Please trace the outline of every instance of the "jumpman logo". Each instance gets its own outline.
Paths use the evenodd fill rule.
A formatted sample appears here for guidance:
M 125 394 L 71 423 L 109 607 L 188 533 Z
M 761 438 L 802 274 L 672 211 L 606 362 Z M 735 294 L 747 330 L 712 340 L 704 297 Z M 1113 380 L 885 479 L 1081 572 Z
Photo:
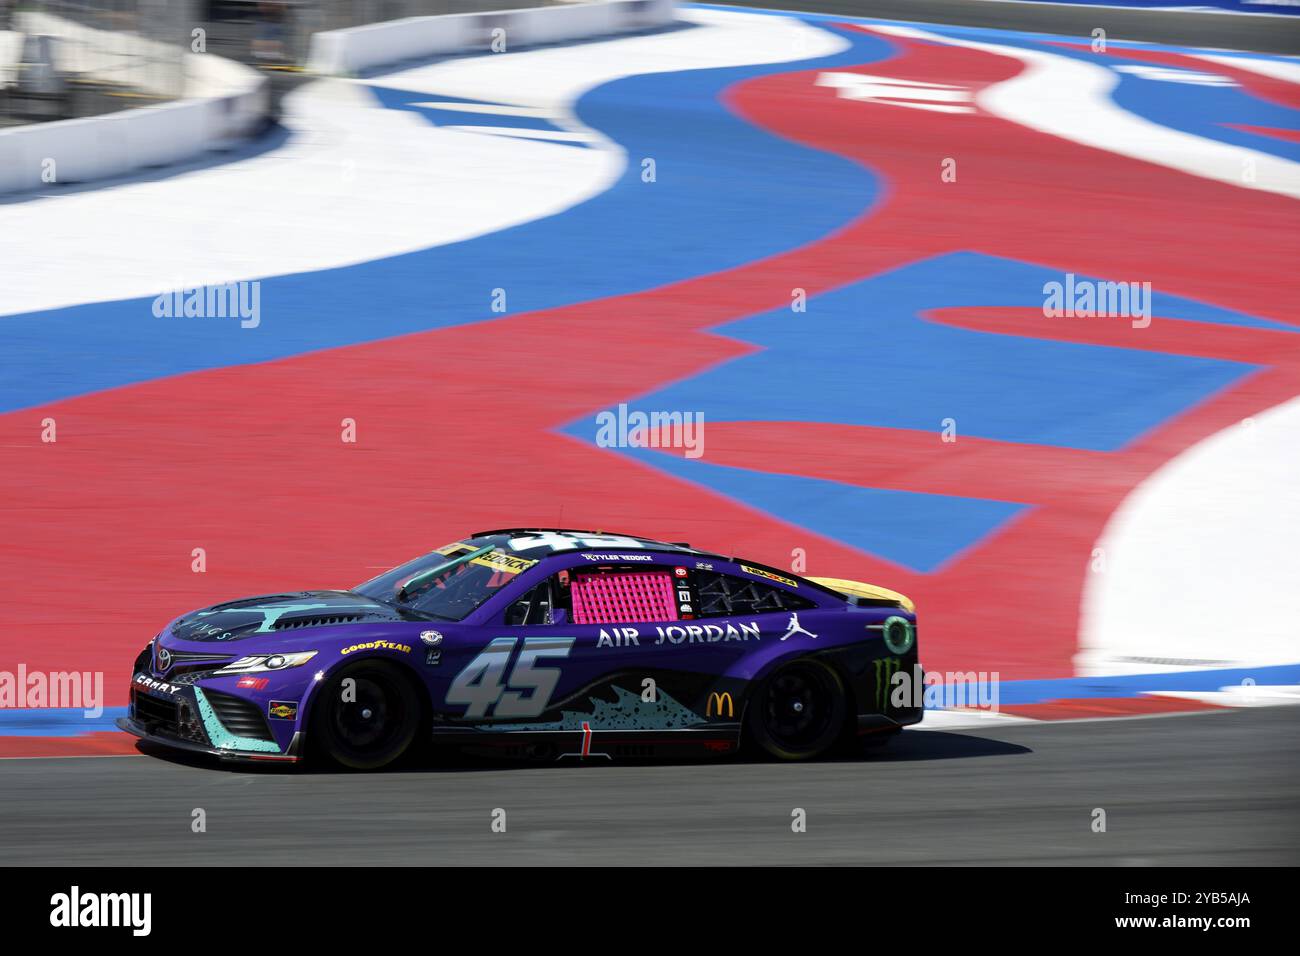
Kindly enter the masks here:
M 804 634 L 811 638 L 816 639 L 817 635 L 803 628 L 799 624 L 797 614 L 792 612 L 787 631 L 779 640 L 784 641 L 790 637 L 800 633 Z

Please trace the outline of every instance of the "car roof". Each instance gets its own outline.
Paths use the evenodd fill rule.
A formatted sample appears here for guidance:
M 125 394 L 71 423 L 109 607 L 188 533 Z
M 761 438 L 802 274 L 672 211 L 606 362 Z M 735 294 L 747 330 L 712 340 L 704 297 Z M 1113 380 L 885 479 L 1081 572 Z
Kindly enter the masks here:
M 648 554 L 689 555 L 693 557 L 737 564 L 774 573 L 780 577 L 794 577 L 815 590 L 845 600 L 843 594 L 802 575 L 764 564 L 754 560 L 695 549 L 685 542 L 668 542 L 620 532 L 566 528 L 518 527 L 474 532 L 466 541 L 503 546 L 508 541 L 522 537 L 554 535 L 578 538 L 597 538 L 594 542 L 582 542 L 560 551 L 540 539 L 535 547 L 520 547 L 516 541 L 510 544 L 511 553 L 539 560 L 582 552 L 617 552 L 625 550 Z M 627 543 L 619 544 L 616 539 L 624 539 Z
M 467 540 L 501 537 L 512 538 L 534 536 L 557 535 L 578 538 L 626 539 L 636 544 L 619 544 L 612 540 L 606 542 L 582 543 L 574 547 L 585 550 L 617 550 L 621 547 L 633 547 L 652 552 L 656 551 L 697 555 L 727 560 L 725 556 L 696 549 L 686 542 L 669 542 L 648 538 L 644 536 L 607 530 L 539 527 L 518 527 L 474 532 Z M 512 548 L 533 558 L 554 553 L 555 549 L 548 547 L 540 541 L 536 548 Z

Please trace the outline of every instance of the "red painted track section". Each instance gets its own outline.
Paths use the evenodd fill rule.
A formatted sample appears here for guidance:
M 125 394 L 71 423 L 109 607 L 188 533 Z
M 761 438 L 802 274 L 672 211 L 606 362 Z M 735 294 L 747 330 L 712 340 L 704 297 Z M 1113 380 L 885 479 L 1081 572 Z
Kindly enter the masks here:
M 137 738 L 118 731 L 104 731 L 75 736 L 10 736 L 0 737 L 0 758 L 20 758 L 70 756 L 120 756 L 138 754 Z

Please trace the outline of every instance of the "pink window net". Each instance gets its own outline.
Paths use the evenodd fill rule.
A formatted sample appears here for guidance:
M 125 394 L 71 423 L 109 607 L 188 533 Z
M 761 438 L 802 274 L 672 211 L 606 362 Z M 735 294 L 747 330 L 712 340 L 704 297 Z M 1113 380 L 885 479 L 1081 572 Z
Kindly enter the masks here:
M 632 573 L 574 574 L 571 589 L 574 622 L 580 624 L 627 623 L 678 620 L 678 614 L 671 574 L 666 572 L 638 572 Z

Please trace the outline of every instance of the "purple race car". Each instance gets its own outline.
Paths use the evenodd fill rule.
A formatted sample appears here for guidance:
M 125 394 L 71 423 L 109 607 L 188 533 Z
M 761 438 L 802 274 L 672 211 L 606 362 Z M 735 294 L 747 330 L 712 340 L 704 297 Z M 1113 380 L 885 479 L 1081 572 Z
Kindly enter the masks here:
M 847 740 L 880 741 L 921 719 L 920 675 L 913 604 L 900 594 L 860 582 L 805 577 L 752 562 L 634 536 L 557 529 L 511 529 L 481 532 L 402 565 L 348 591 L 299 592 L 243 599 L 187 614 L 170 623 L 135 661 L 129 712 L 118 726 L 150 741 L 227 758 L 295 761 L 311 755 L 357 769 L 377 769 L 399 758 L 419 741 L 533 760 L 639 758 L 734 752 L 746 743 L 782 759 L 812 758 Z

